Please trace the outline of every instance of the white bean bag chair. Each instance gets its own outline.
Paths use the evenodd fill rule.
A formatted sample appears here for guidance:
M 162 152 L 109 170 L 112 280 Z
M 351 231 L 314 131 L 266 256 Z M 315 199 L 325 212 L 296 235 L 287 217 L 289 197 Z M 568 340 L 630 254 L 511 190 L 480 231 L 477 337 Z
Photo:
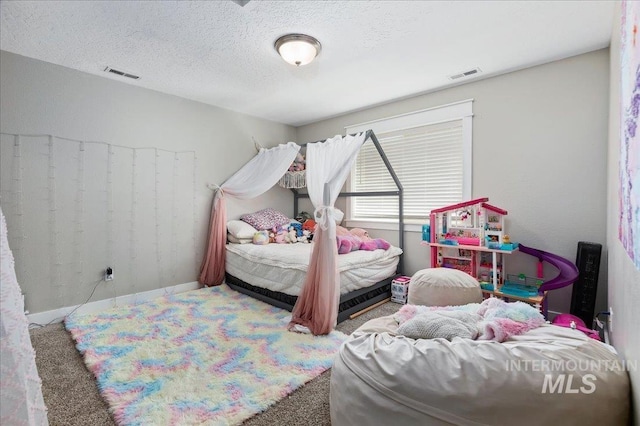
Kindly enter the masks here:
M 410 282 L 407 302 L 414 305 L 433 306 L 464 305 L 470 303 L 479 303 L 483 300 L 481 289 L 478 281 L 469 275 L 461 271 L 454 269 L 440 267 L 420 270 L 413 275 Z
M 610 346 L 589 338 L 581 332 L 552 325 L 545 325 L 502 343 L 455 338 L 451 342 L 444 339 L 417 340 L 395 335 L 398 325 L 392 315 L 370 321 L 357 330 L 342 346 L 332 368 L 330 392 L 330 411 L 333 426 L 361 425 L 564 425 L 626 425 L 629 417 L 629 379 Z

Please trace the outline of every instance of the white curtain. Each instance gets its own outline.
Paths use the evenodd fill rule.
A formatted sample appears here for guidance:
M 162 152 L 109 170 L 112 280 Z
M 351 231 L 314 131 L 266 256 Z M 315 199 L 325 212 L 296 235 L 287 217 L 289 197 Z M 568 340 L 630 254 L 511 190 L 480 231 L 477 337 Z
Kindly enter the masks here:
M 307 174 L 306 178 L 309 195 L 315 209 L 321 212 L 324 205 L 323 198 L 325 183 L 329 184 L 330 197 L 327 206 L 333 207 L 348 175 L 360 149 L 365 140 L 365 133 L 360 133 L 353 136 L 347 136 L 343 137 L 339 135 L 320 143 L 312 143 L 307 146 Z M 342 212 L 334 208 L 330 213 L 339 215 L 335 219 L 339 221 L 342 219 Z M 318 223 L 325 223 L 321 217 Z
M 199 282 L 205 285 L 220 285 L 224 281 L 226 257 L 226 207 L 225 196 L 230 196 L 241 199 L 250 199 L 263 193 L 275 185 L 288 169 L 299 151 L 300 147 L 292 141 L 269 149 L 260 149 L 259 153 L 224 183 L 216 193 L 212 205 L 207 249 L 201 267 Z
M 340 291 L 340 280 L 337 265 L 336 223 L 342 220 L 344 214 L 333 206 L 337 198 L 360 148 L 365 141 L 366 133 L 360 133 L 354 136 L 337 136 L 324 142 L 307 144 L 307 186 L 309 195 L 315 209 L 314 213 L 318 228 L 314 237 L 314 245 L 306 279 L 293 311 L 290 329 L 300 329 L 296 326 L 306 327 L 314 334 L 327 334 L 336 326 Z
M 29 425 L 48 425 L 46 410 L 41 390 L 41 382 L 35 364 L 35 353 L 30 340 L 28 329 L 28 322 L 24 312 L 24 303 L 20 288 L 15 274 L 13 255 L 8 244 L 6 223 L 4 216 L 0 208 L 0 360 L 0 424 L 16 426 Z
M 227 180 L 224 183 L 221 187 L 224 195 L 229 195 L 239 199 L 250 199 L 258 196 L 272 188 L 285 173 L 295 158 L 301 147 L 293 142 L 289 142 L 270 149 L 261 148 L 258 154 Z M 216 196 L 218 198 L 222 196 L 219 190 Z

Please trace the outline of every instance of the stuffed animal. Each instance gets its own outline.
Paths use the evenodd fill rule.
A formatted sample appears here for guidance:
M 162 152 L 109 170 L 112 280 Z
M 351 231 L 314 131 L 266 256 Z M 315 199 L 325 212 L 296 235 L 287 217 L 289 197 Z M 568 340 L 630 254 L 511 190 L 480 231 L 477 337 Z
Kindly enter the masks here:
M 359 228 L 355 228 L 348 230 L 343 227 L 339 226 L 336 228 L 338 251 L 339 254 L 345 254 L 357 250 L 374 251 L 372 250 L 381 249 L 386 250 L 391 247 L 390 245 L 386 240 L 378 238 L 374 239 L 370 238 L 366 230 Z
M 367 231 L 361 228 L 352 228 L 352 229 L 348 231 L 353 235 L 354 235 L 360 238 L 364 241 L 365 240 L 369 240 L 371 239 Z
M 304 221 L 302 227 L 304 232 L 305 229 L 311 233 L 312 233 L 315 231 L 316 223 L 313 219 L 308 219 Z
M 381 249 L 386 250 L 390 248 L 390 244 L 385 240 L 380 238 L 375 238 L 377 239 L 372 239 L 368 241 L 363 241 L 360 246 L 359 250 L 372 251 L 377 249 Z
M 338 254 L 345 254 L 354 251 L 359 250 L 361 243 L 360 239 L 352 235 L 339 235 L 336 237 L 338 246 Z
M 296 231 L 294 227 L 290 226 L 288 232 L 284 234 L 284 239 L 286 243 L 296 243 L 297 241 L 297 235 Z
M 259 231 L 255 233 L 254 234 L 252 242 L 257 245 L 262 245 L 269 244 L 269 232 L 265 230 L 261 231 Z
M 346 228 L 343 227 L 339 225 L 337 225 L 336 228 L 336 235 L 339 236 L 351 235 L 350 231 Z
M 287 231 L 283 226 L 280 225 L 278 226 L 273 227 L 270 233 L 270 242 L 275 243 L 285 243 L 284 239 Z
M 301 237 L 303 234 L 303 227 L 301 223 L 296 222 L 292 222 L 291 224 L 290 222 L 290 227 L 292 227 L 295 229 L 296 233 L 296 237 Z
M 300 171 L 305 170 L 305 166 L 306 162 L 304 157 L 302 154 L 298 153 L 292 164 L 290 166 L 288 170 L 291 172 Z
M 303 243 L 309 243 L 310 241 L 311 233 L 307 230 L 303 230 L 303 235 L 298 237 L 297 236 L 297 241 Z
M 307 220 L 311 220 L 313 217 L 312 215 L 307 212 L 303 211 L 302 210 L 295 218 L 296 220 L 301 223 L 305 223 Z

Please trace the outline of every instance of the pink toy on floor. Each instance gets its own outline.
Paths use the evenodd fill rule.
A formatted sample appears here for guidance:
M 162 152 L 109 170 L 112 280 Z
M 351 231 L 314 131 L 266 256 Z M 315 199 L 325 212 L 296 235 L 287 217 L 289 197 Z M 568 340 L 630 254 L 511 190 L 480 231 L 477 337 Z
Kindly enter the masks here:
M 582 319 L 576 316 L 569 314 L 560 314 L 556 316 L 552 322 L 552 324 L 563 327 L 575 329 L 580 331 L 584 333 L 588 336 L 596 340 L 601 340 L 599 335 L 597 331 L 588 328 Z

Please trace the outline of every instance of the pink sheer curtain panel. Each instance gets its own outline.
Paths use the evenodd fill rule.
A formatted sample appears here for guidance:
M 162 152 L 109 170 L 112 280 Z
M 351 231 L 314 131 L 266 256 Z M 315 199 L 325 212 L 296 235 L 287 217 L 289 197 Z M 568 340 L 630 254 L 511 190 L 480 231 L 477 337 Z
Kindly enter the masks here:
M 226 202 L 223 195 L 219 197 L 217 192 L 212 205 L 209 228 L 210 230 L 208 238 L 207 249 L 200 271 L 199 282 L 204 285 L 211 286 L 220 285 L 224 281 L 225 275 L 226 253 L 226 225 L 227 219 L 226 206 Z
M 231 197 L 239 199 L 248 199 L 256 197 L 273 187 L 288 169 L 299 151 L 300 147 L 292 141 L 269 149 L 260 149 L 259 153 L 227 180 L 216 192 L 212 206 L 207 247 L 200 271 L 199 282 L 205 285 L 219 285 L 224 282 L 226 261 L 226 229 L 227 217 L 225 197 Z
M 307 173 L 306 177 L 309 196 L 315 208 L 314 216 L 317 223 L 317 229 L 314 237 L 312 254 L 303 287 L 292 312 L 292 319 L 288 328 L 295 331 L 309 331 L 315 335 L 330 333 L 336 325 L 340 292 L 340 279 L 338 269 L 338 254 L 336 240 L 336 222 L 342 221 L 343 213 L 334 207 L 335 202 L 361 146 L 365 140 L 365 133 L 352 136 L 337 136 L 324 142 L 309 144 L 307 148 Z
M 335 229 L 332 238 L 326 238 L 322 235 L 330 232 L 319 227 L 313 238 L 318 241 L 314 245 L 303 288 L 308 290 L 302 292 L 298 298 L 292 314 L 292 320 L 289 326 L 290 330 L 295 330 L 295 325 L 300 325 L 309 329 L 312 334 L 317 335 L 329 334 L 334 328 L 337 321 L 339 293 L 339 287 L 334 284 L 340 280 L 337 265 L 337 246 L 335 242 Z

